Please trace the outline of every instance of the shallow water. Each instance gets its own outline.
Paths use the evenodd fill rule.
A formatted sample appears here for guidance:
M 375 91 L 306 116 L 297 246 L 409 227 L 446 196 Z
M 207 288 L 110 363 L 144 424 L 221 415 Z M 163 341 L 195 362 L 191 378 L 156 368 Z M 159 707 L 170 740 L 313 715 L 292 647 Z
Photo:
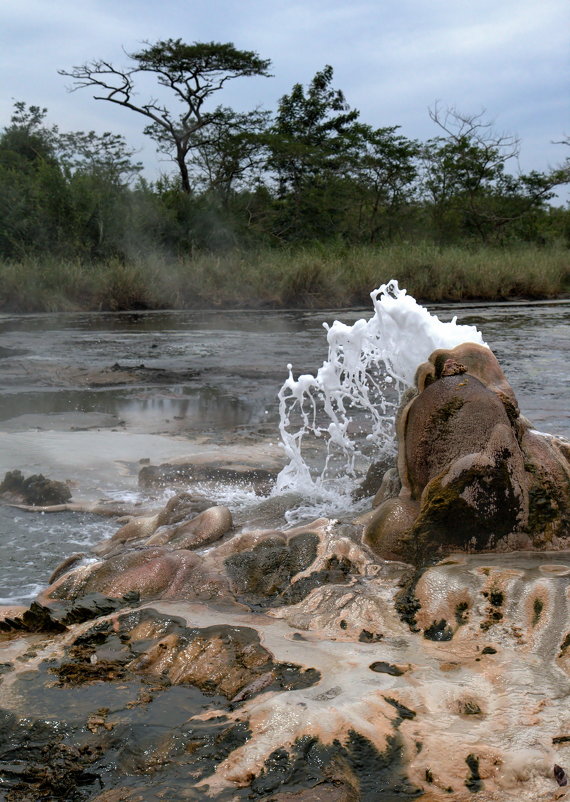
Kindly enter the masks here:
M 19 468 L 26 474 L 43 471 L 54 478 L 74 480 L 74 497 L 123 496 L 135 493 L 140 459 L 155 463 L 210 447 L 222 450 L 246 444 L 275 459 L 278 415 L 276 394 L 286 376 L 286 363 L 292 362 L 295 375 L 315 371 L 326 357 L 326 335 L 321 323 L 338 318 L 349 324 L 371 312 L 367 309 L 326 312 L 163 312 L 12 316 L 0 316 L 0 471 Z M 517 395 L 521 410 L 541 430 L 570 437 L 570 409 L 568 404 L 570 340 L 570 302 L 533 303 L 429 307 L 445 321 L 457 315 L 460 322 L 477 326 L 498 358 Z M 61 559 L 72 552 L 85 550 L 117 527 L 110 519 L 69 514 L 40 517 L 0 507 L 0 600 L 25 601 L 32 598 Z
M 46 585 L 50 575 L 62 556 L 77 552 L 86 552 L 103 537 L 112 535 L 116 525 L 95 515 L 67 512 L 51 516 L 32 514 L 4 507 L 0 510 L 0 525 L 2 533 L 0 583 L 0 605 L 25 603 L 35 597 Z
M 0 393 L 0 421 L 5 424 L 23 414 L 49 414 L 73 411 L 108 413 L 126 422 L 130 429 L 164 428 L 176 418 L 178 431 L 185 434 L 254 427 L 276 419 L 275 395 L 286 374 L 285 365 L 291 361 L 295 374 L 315 371 L 326 355 L 326 342 L 322 322 L 338 318 L 349 324 L 369 314 L 369 310 L 348 310 L 341 312 L 160 312 L 66 315 L 0 316 L 0 367 L 3 377 Z M 544 303 L 434 306 L 428 308 L 446 321 L 457 314 L 461 323 L 478 326 L 501 362 L 523 410 L 539 428 L 570 436 L 570 417 L 564 401 L 570 380 L 566 366 L 570 345 L 570 302 L 548 302 Z M 133 369 L 142 366 L 157 374 L 149 380 L 107 387 L 97 386 L 77 374 L 65 375 L 64 368 L 70 365 L 88 371 L 118 365 Z M 188 380 L 189 371 L 197 374 Z

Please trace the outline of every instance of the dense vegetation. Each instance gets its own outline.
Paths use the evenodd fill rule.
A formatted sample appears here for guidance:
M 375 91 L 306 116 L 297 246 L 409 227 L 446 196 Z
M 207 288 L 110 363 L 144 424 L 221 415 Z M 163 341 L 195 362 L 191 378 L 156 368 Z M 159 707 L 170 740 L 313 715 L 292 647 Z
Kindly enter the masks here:
M 61 131 L 48 121 L 46 109 L 18 102 L 0 138 L 0 308 L 22 310 L 69 308 L 119 308 L 223 304 L 244 305 L 319 305 L 360 303 L 377 283 L 395 277 L 418 297 L 434 300 L 467 298 L 550 297 L 570 290 L 570 209 L 549 205 L 556 186 L 570 181 L 569 161 L 547 172 L 515 173 L 519 144 L 515 137 L 497 134 L 481 115 L 464 115 L 453 109 L 430 111 L 437 135 L 425 142 L 408 139 L 397 125 L 377 128 L 363 122 L 334 83 L 333 69 L 328 65 L 305 86 L 297 84 L 279 102 L 276 111 L 238 112 L 223 106 L 207 107 L 229 79 L 268 74 L 269 62 L 250 52 L 215 43 L 187 45 L 169 39 L 132 54 L 128 71 L 97 61 L 66 72 L 78 87 L 95 88 L 96 98 L 118 104 L 145 117 L 145 131 L 173 161 L 177 171 L 151 183 L 141 177 L 142 167 L 121 134 Z M 136 82 L 150 74 L 158 83 L 161 99 L 137 104 Z

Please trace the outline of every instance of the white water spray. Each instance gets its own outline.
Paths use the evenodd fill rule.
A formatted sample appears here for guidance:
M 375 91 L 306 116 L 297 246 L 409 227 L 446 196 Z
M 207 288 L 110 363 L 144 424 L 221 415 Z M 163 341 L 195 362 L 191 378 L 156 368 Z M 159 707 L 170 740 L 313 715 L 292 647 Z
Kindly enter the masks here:
M 289 376 L 279 392 L 281 443 L 290 463 L 278 475 L 275 493 L 293 491 L 324 501 L 345 500 L 355 485 L 357 472 L 366 469 L 371 462 L 394 452 L 394 419 L 404 390 L 413 384 L 416 369 L 437 348 L 452 348 L 464 342 L 484 344 L 481 333 L 474 326 L 458 325 L 455 316 L 451 322 L 442 322 L 419 304 L 392 280 L 371 292 L 374 314 L 369 320 L 360 319 L 351 326 L 335 321 L 332 326 L 323 324 L 327 331 L 328 357 L 315 376 L 306 374 L 294 379 L 291 365 L 288 366 Z M 311 457 L 315 450 L 319 451 L 320 465 L 311 467 Z

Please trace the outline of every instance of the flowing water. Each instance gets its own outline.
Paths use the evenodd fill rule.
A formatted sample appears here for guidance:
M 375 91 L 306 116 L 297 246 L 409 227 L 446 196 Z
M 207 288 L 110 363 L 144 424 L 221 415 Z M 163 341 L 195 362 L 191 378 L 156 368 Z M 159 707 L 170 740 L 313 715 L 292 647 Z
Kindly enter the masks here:
M 294 377 L 314 375 L 327 356 L 327 339 L 322 323 L 337 318 L 348 325 L 370 315 L 370 310 L 263 312 L 157 312 L 0 316 L 0 472 L 19 468 L 24 474 L 39 473 L 71 482 L 74 498 L 145 501 L 135 481 L 141 464 L 149 460 L 154 464 L 190 455 L 243 455 L 260 465 L 278 469 L 287 462 L 279 441 L 279 389 L 287 378 L 287 364 L 291 364 Z M 429 307 L 444 322 L 456 316 L 461 324 L 477 327 L 497 356 L 517 396 L 522 412 L 541 430 L 570 437 L 569 373 L 567 366 L 570 353 L 570 301 L 535 303 L 472 304 Z M 117 529 L 114 521 L 87 514 L 36 515 L 1 506 L 0 511 L 0 603 L 28 601 L 45 584 L 52 569 L 69 553 L 85 550 Z M 312 469 L 323 454 L 309 444 L 303 455 Z M 347 421 L 366 442 L 366 412 L 359 422 Z M 373 444 L 359 450 L 372 459 Z M 395 388 L 401 377 L 393 366 Z

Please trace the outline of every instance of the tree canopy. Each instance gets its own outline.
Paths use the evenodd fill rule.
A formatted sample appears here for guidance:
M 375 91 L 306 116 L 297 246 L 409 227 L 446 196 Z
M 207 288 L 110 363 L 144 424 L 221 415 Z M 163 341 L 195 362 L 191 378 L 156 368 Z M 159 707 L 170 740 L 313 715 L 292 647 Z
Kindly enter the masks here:
M 430 112 L 430 117 L 445 135 L 430 139 L 422 148 L 423 174 L 423 191 L 431 206 L 434 226 L 443 238 L 456 226 L 484 241 L 496 239 L 512 224 L 540 209 L 553 197 L 555 187 L 568 181 L 568 171 L 563 168 L 556 168 L 544 173 L 533 172 L 529 174 L 507 172 L 508 164 L 514 162 L 517 166 L 521 140 L 512 134 L 496 132 L 492 123 L 484 119 L 484 111 L 474 114 L 465 114 L 452 107 L 443 111 L 436 105 Z
M 438 245 L 483 243 L 500 246 L 510 242 L 570 244 L 570 210 L 550 205 L 555 187 L 570 180 L 570 161 L 544 171 L 521 172 L 518 166 L 519 140 L 515 135 L 498 133 L 482 113 L 468 114 L 435 106 L 430 115 L 438 134 L 423 142 L 408 138 L 399 126 L 366 123 L 336 84 L 332 66 L 326 65 L 304 84 L 296 82 L 272 110 L 239 111 L 214 101 L 227 82 L 236 78 L 268 75 L 269 61 L 229 43 L 185 43 L 176 39 L 145 45 L 129 55 L 130 65 L 123 69 L 101 59 L 61 73 L 74 79 L 73 87 L 95 89 L 95 97 L 135 111 L 145 119 L 147 135 L 178 164 L 175 173 L 150 182 L 142 177 L 142 165 L 122 135 L 113 132 L 63 131 L 47 121 L 47 109 L 18 100 L 10 120 L 0 132 L 0 257 L 13 258 L 48 254 L 88 260 L 129 259 L 146 250 L 184 258 L 201 250 L 331 243 L 342 248 L 396 242 L 432 242 Z
M 186 44 L 180 39 L 170 39 L 150 44 L 136 52 L 127 54 L 133 63 L 129 68 L 119 68 L 105 60 L 95 60 L 69 70 L 60 70 L 60 74 L 74 79 L 72 89 L 96 88 L 95 99 L 108 101 L 141 114 L 150 121 L 143 131 L 156 141 L 159 147 L 173 157 L 178 166 L 182 189 L 187 193 L 191 192 L 187 161 L 188 154 L 197 144 L 196 134 L 206 126 L 223 126 L 226 119 L 219 107 L 206 112 L 204 105 L 212 95 L 220 91 L 229 80 L 250 76 L 268 76 L 270 61 L 259 57 L 255 52 L 236 49 L 232 43 L 202 43 Z M 182 105 L 182 111 L 172 109 L 168 102 L 153 96 L 141 103 L 136 100 L 137 91 L 136 86 L 137 77 L 147 73 L 152 74 L 160 87 L 171 92 L 170 100 Z

